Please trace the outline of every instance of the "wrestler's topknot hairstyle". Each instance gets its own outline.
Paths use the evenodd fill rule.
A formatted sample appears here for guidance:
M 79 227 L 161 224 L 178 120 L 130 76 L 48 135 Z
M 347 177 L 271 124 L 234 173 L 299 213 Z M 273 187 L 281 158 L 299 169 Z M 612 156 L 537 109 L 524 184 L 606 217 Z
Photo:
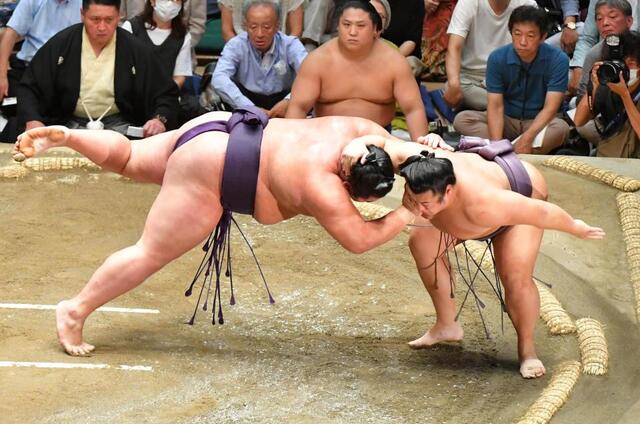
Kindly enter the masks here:
M 436 158 L 434 154 L 424 151 L 419 155 L 414 155 L 409 157 L 404 163 L 400 165 L 400 175 L 404 177 L 411 190 L 417 194 L 431 191 L 436 195 L 443 196 L 448 185 L 455 185 L 456 179 L 452 163 L 448 158 Z
M 348 181 L 351 187 L 351 195 L 360 198 L 367 198 L 372 196 L 380 198 L 383 197 L 392 189 L 395 178 L 394 177 L 393 165 L 390 156 L 382 149 L 373 145 L 368 145 L 369 154 L 366 156 L 364 165 L 359 161 L 352 166 L 351 172 Z
M 374 27 L 378 31 L 382 31 L 382 20 L 380 16 L 375 8 L 369 1 L 359 0 L 350 0 L 343 3 L 336 8 L 334 15 L 334 22 L 337 24 L 340 18 L 345 10 L 351 8 L 360 9 L 368 13 L 370 17 Z

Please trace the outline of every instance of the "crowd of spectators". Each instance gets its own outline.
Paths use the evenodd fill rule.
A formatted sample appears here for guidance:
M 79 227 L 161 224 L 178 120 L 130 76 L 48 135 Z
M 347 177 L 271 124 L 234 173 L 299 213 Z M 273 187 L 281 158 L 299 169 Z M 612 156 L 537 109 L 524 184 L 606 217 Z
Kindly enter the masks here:
M 204 111 L 255 105 L 265 110 L 269 117 L 305 118 L 310 116 L 345 115 L 365 117 L 410 140 L 436 129 L 451 141 L 460 135 L 512 140 L 518 153 L 563 154 L 640 157 L 640 85 L 636 70 L 640 61 L 640 37 L 636 31 L 639 1 L 616 0 L 218 0 L 221 34 L 226 44 L 210 68 L 211 78 L 201 87 L 195 50 L 207 27 L 207 0 L 19 0 L 4 28 L 0 42 L 0 141 L 11 142 L 21 130 L 58 123 L 75 128 L 112 129 L 136 138 L 171 130 Z M 440 86 L 425 83 L 429 81 L 447 82 Z M 198 96 L 203 88 L 209 95 Z

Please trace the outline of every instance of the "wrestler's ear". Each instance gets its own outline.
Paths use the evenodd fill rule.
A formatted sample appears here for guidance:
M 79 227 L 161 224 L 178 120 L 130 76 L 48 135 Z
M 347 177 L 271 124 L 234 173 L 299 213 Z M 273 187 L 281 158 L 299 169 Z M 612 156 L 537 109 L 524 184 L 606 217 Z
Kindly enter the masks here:
M 441 202 L 443 201 L 445 197 L 448 197 L 451 193 L 453 189 L 453 186 L 450 184 L 448 184 L 445 190 L 443 195 L 441 197 Z

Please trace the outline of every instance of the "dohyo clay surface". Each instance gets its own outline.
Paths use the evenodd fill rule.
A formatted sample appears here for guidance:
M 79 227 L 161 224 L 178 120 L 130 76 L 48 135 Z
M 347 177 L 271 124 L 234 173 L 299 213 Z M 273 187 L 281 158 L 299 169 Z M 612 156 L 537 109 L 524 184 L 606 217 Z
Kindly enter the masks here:
M 554 377 L 572 380 L 566 402 L 554 410 L 553 423 L 635 422 L 640 411 L 637 307 L 618 204 L 618 189 L 594 180 L 542 165 L 543 157 L 527 156 L 547 177 L 551 200 L 575 216 L 606 229 L 605 241 L 582 241 L 557 232 L 546 231 L 536 269 L 537 278 L 552 285 L 550 291 L 574 323 L 585 317 L 600 322 L 608 361 L 604 376 L 587 375 L 582 370 L 591 332 L 552 335 L 542 319 L 537 328 L 538 353 L 549 371 L 544 378 L 530 381 L 519 378 L 514 330 L 485 280 L 477 282 L 490 335 L 487 339 L 475 303 L 468 301 L 461 315 L 466 340 L 459 346 L 441 346 L 427 350 L 413 351 L 405 343 L 423 334 L 435 321 L 435 312 L 419 279 L 407 247 L 407 233 L 371 252 L 357 256 L 344 251 L 311 218 L 299 217 L 274 226 L 262 226 L 245 216 L 235 216 L 259 258 L 277 303 L 270 305 L 253 260 L 237 232 L 233 231 L 235 306 L 228 305 L 229 288 L 223 284 L 225 325 L 211 325 L 211 311 L 200 311 L 193 326 L 186 325 L 196 300 L 182 296 L 203 256 L 198 248 L 169 265 L 133 291 L 106 306 L 128 308 L 118 312 L 96 312 L 85 324 L 85 338 L 98 347 L 90 358 L 71 358 L 63 353 L 56 341 L 53 309 L 34 309 L 38 305 L 52 305 L 79 292 L 97 266 L 111 253 L 138 240 L 148 210 L 159 187 L 139 184 L 77 164 L 66 170 L 27 170 L 16 177 L 0 177 L 0 260 L 1 304 L 32 305 L 29 309 L 0 308 L 0 415 L 4 423 L 166 422 L 425 423 L 516 423 L 536 406 L 539 415 L 551 408 L 543 396 Z M 591 165 L 640 179 L 637 162 L 580 158 Z M 392 194 L 380 203 L 393 208 L 400 202 L 403 186 L 399 181 Z M 0 169 L 15 169 L 7 148 L 0 148 Z M 53 158 L 73 156 L 64 151 L 46 154 Z M 459 301 L 466 294 L 463 283 L 455 291 Z M 156 310 L 160 313 L 133 313 L 131 309 Z

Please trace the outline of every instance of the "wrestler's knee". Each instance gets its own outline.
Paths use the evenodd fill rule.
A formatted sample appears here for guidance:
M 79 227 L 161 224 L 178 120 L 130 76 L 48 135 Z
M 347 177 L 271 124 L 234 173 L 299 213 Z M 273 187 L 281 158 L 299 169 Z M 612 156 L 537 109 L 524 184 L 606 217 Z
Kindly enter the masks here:
M 137 257 L 144 265 L 147 268 L 157 271 L 176 257 L 180 255 L 175 254 L 171 248 L 164 247 L 140 240 L 136 244 L 134 247 Z
M 521 271 L 513 271 L 501 276 L 501 280 L 506 292 L 509 293 L 527 292 L 532 290 L 537 290 L 533 281 L 531 274 L 527 272 Z
M 410 250 L 411 250 L 412 254 L 414 254 L 414 252 L 418 247 L 420 245 L 421 241 L 420 235 L 417 233 L 415 229 L 412 229 L 410 233 L 408 242 Z
M 416 258 L 425 254 L 430 250 L 430 246 L 433 242 L 433 237 L 434 237 L 432 228 L 415 227 L 410 231 L 409 242 L 409 247 L 412 255 Z

